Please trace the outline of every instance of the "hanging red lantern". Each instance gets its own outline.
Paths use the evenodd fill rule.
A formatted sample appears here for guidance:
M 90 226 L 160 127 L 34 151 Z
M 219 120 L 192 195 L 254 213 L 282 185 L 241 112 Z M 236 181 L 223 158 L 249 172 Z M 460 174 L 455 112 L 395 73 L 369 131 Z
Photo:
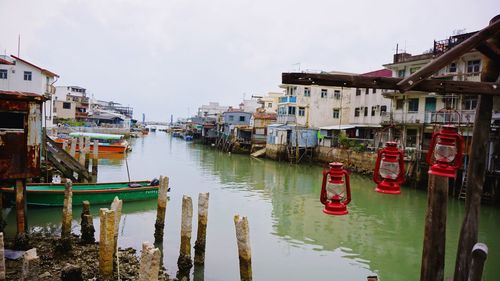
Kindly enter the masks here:
M 376 191 L 381 193 L 390 194 L 400 194 L 400 185 L 405 181 L 404 174 L 405 171 L 404 166 L 404 155 L 402 151 L 397 148 L 397 143 L 389 140 L 384 148 L 378 151 L 375 169 L 373 173 L 373 181 L 377 184 Z
M 439 132 L 433 134 L 432 139 L 427 156 L 427 162 L 430 166 L 429 170 L 429 174 L 431 174 L 439 176 L 455 178 L 456 176 L 456 172 L 462 165 L 464 144 L 463 137 L 459 134 L 456 126 L 450 125 L 443 125 Z
M 347 206 L 351 200 L 351 195 L 349 173 L 343 168 L 343 164 L 338 162 L 329 163 L 329 169 L 325 169 L 323 172 L 323 178 L 320 199 L 321 203 L 325 206 L 323 212 L 330 215 L 343 215 L 348 214 Z

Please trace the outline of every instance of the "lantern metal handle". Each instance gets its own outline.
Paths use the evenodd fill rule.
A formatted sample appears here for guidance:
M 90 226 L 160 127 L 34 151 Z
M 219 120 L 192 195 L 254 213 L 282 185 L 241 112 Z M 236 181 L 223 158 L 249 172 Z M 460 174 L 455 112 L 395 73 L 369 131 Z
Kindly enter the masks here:
M 323 177 L 322 186 L 320 194 L 320 201 L 323 205 L 326 204 L 327 200 L 326 197 L 326 182 L 328 171 L 329 170 L 324 169 L 323 172 Z
M 347 196 L 345 200 L 343 202 L 344 205 L 348 205 L 351 201 L 351 195 L 350 182 L 349 173 L 347 170 L 343 170 L 344 177 L 345 181 L 346 196 Z
M 382 155 L 383 148 L 382 148 L 378 150 L 377 155 L 377 159 L 375 168 L 373 175 L 373 181 L 377 184 L 379 184 L 383 181 L 380 179 L 380 175 L 378 175 L 375 171 L 379 171 L 380 167 L 380 163 L 379 159 L 381 159 Z

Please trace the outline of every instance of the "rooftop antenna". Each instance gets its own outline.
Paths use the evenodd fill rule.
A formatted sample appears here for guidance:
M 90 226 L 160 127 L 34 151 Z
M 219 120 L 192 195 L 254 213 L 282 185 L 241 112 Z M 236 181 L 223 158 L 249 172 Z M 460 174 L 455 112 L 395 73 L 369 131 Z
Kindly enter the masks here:
M 17 56 L 20 57 L 20 47 L 21 37 L 19 33 L 18 36 L 18 49 Z
M 293 66 L 297 66 L 298 70 L 299 73 L 301 70 L 301 63 L 299 62 L 291 65 Z

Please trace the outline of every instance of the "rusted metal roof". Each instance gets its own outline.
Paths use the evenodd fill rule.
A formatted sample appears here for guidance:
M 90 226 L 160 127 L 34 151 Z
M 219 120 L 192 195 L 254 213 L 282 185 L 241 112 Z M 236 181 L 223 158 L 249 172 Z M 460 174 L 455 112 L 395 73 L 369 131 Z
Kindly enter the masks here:
M 253 113 L 254 119 L 259 119 L 276 120 L 277 118 L 277 114 L 275 113 L 265 113 L 255 112 L 257 113 Z
M 18 57 L 13 55 L 10 56 L 13 57 L 13 58 L 31 66 L 38 69 L 44 74 L 51 77 L 59 77 L 59 75 L 46 69 L 40 67 L 36 65 Z
M 48 99 L 41 95 L 33 93 L 28 92 L 10 91 L 0 90 L 0 99 L 9 100 L 15 100 L 34 101 L 43 102 Z

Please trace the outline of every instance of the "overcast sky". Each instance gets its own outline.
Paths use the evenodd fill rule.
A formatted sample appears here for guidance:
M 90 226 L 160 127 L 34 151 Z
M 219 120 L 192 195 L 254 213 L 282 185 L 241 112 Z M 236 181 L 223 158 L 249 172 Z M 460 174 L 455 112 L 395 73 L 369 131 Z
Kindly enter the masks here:
M 169 120 L 172 113 L 175 118 L 195 113 L 198 107 L 211 101 L 217 101 L 225 105 L 236 105 L 244 98 L 279 90 L 281 72 L 299 70 L 332 70 L 361 73 L 382 68 L 382 64 L 391 62 L 396 45 L 410 53 L 417 54 L 431 48 L 433 41 L 447 38 L 456 30 L 474 31 L 483 28 L 500 10 L 499 0 L 464 1 L 460 0 L 426 1 L 422 0 L 360 1 L 310 0 L 306 1 L 286 0 L 159 0 L 155 1 L 141 0 L 87 0 L 83 1 L 49 0 L 40 1 L 0 0 L 0 52 L 17 55 L 17 38 L 21 35 L 21 57 L 59 74 L 60 78 L 56 85 L 77 85 L 85 88 L 98 99 L 110 100 L 134 107 L 134 116 L 139 119 L 144 112 L 147 120 Z

